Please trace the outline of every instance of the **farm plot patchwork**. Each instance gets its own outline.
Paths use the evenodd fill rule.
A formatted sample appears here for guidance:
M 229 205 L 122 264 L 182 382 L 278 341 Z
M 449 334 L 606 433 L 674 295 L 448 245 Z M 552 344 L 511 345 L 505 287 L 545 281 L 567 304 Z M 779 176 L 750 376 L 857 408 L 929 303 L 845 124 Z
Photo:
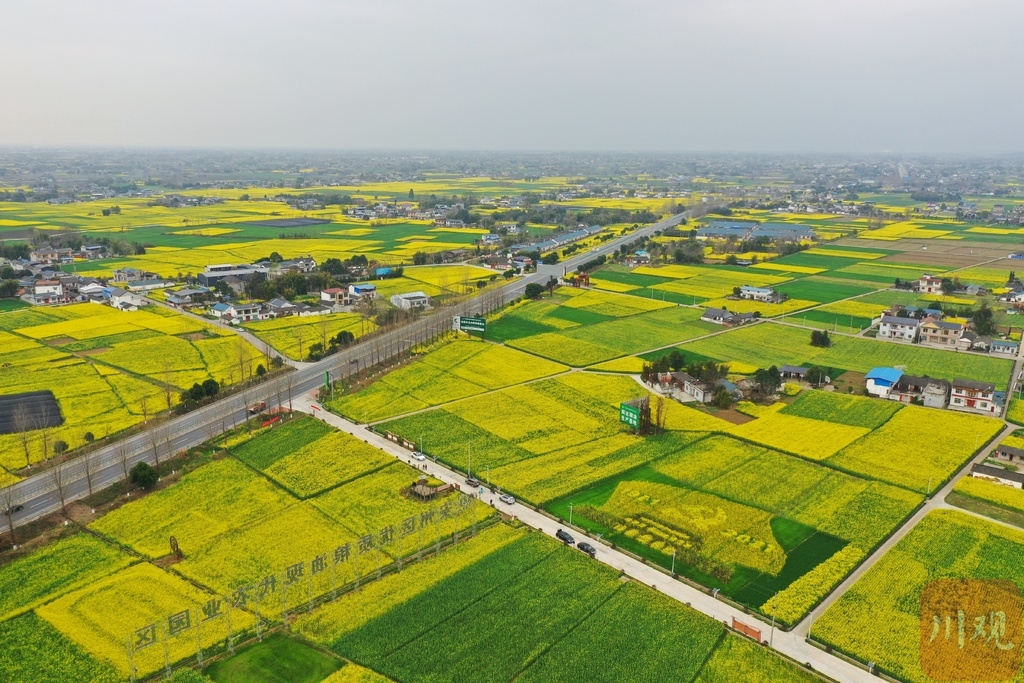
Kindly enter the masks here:
M 675 307 L 667 309 L 623 317 L 613 320 L 509 340 L 509 345 L 552 360 L 578 367 L 594 364 L 621 356 L 633 354 L 650 348 L 670 345 L 686 339 L 722 330 L 720 326 L 700 321 L 701 311 L 688 308 Z
M 205 466 L 185 476 L 175 485 L 155 493 L 138 502 L 127 504 L 111 512 L 92 523 L 91 528 L 120 542 L 151 558 L 161 557 L 171 552 L 167 539 L 173 535 L 186 555 L 204 546 L 217 536 L 267 515 L 281 513 L 292 503 L 290 497 L 263 477 L 233 459 L 224 459 Z
M 693 439 L 685 434 L 670 434 L 652 441 L 626 434 L 618 421 L 618 403 L 647 393 L 631 378 L 612 375 L 574 373 L 455 403 L 438 410 L 429 411 L 384 423 L 381 427 L 416 442 L 425 437 L 424 451 L 465 471 L 471 454 L 473 471 L 480 475 L 488 467 L 491 481 L 539 504 L 593 481 L 641 464 Z M 679 405 L 668 414 L 668 422 L 689 430 L 704 430 L 709 422 L 728 424 Z M 689 411 L 694 413 L 692 420 L 687 419 Z
M 890 420 L 867 436 L 840 451 L 826 461 L 830 465 L 848 471 L 879 479 L 917 491 L 935 490 L 1002 429 L 1002 423 L 996 419 L 952 411 L 942 411 L 914 406 L 906 406 L 893 416 Z
M 334 411 L 361 421 L 376 421 L 446 402 L 479 394 L 502 387 L 552 375 L 567 370 L 564 366 L 534 357 L 516 350 L 479 341 L 456 341 L 432 352 L 412 363 L 389 374 L 371 386 L 355 393 L 344 395 L 326 404 Z
M 593 531 L 664 566 L 676 555 L 676 570 L 764 612 L 768 600 L 777 594 L 777 617 L 787 623 L 795 623 L 840 581 L 920 503 L 922 496 L 893 486 L 856 477 L 725 436 L 711 436 L 653 461 L 644 467 L 601 482 L 558 500 L 549 507 L 556 515 L 566 516 L 568 503 L 574 504 L 575 519 Z
M 237 337 L 172 312 L 154 308 L 127 313 L 92 304 L 77 304 L 55 308 L 22 310 L 0 316 L 5 352 L 4 361 L 12 364 L 0 373 L 0 393 L 9 394 L 51 389 L 57 399 L 65 423 L 50 435 L 50 444 L 60 438 L 74 448 L 84 444 L 87 431 L 98 439 L 143 421 L 144 414 L 152 414 L 176 405 L 180 391 L 212 377 L 225 386 L 250 370 L 259 352 Z M 41 433 L 29 430 L 27 444 L 14 435 L 0 435 L 0 465 L 12 470 L 43 458 Z
M 920 608 L 922 590 L 929 581 L 942 578 L 971 579 L 995 578 L 1012 581 L 1019 587 L 1024 586 L 1024 572 L 1018 559 L 1024 551 L 1024 533 L 958 511 L 936 510 L 931 512 L 814 623 L 811 636 L 864 662 L 873 661 L 880 671 L 914 683 L 925 683 L 932 680 L 921 668 L 922 630 Z M 956 671 L 957 661 L 947 662 L 947 670 Z M 957 678 L 976 678 L 969 673 Z M 1022 680 L 1019 673 L 1012 680 Z M 973 618 L 968 628 L 973 629 Z

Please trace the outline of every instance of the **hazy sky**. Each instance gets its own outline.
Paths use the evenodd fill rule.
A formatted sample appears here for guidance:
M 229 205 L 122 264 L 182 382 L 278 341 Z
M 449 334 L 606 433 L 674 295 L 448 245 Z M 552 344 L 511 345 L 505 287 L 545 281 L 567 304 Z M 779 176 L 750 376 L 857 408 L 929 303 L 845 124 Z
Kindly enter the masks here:
M 67 145 L 539 150 L 1024 152 L 1022 67 L 1024 63 L 1024 3 L 1019 0 L 330 0 L 202 0 L 4 0 L 0 14 L 0 145 Z

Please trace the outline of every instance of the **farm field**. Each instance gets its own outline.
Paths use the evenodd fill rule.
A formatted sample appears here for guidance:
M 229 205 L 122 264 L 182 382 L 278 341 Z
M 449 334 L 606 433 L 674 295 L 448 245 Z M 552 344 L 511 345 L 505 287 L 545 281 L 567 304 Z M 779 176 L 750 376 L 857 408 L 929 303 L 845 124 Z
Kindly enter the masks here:
M 311 344 L 320 343 L 322 348 L 327 348 L 328 342 L 343 331 L 348 331 L 358 338 L 373 331 L 376 327 L 372 320 L 364 320 L 358 313 L 336 313 L 324 316 L 301 317 L 291 316 L 247 323 L 242 326 L 274 349 L 292 360 L 300 361 L 306 359 Z
M 724 362 L 737 361 L 761 367 L 771 364 L 780 366 L 784 364 L 797 365 L 814 364 L 822 367 L 864 372 L 878 366 L 904 366 L 907 374 L 953 379 L 960 377 L 995 383 L 997 389 L 1005 389 L 1013 362 L 1006 359 L 962 353 L 841 336 L 833 337 L 833 346 L 828 349 L 810 346 L 808 331 L 790 326 L 763 323 L 743 327 L 712 338 L 683 344 L 680 348 L 684 354 L 691 352 Z
M 1024 490 L 984 479 L 967 476 L 959 480 L 954 487 L 953 492 L 954 494 L 999 507 L 1013 513 L 1024 513 Z M 960 506 L 959 501 L 951 500 L 952 504 Z
M 327 403 L 328 408 L 359 422 L 371 422 L 516 384 L 556 374 L 568 370 L 565 366 L 512 349 L 478 340 L 459 340 L 442 345 L 406 366 L 388 374 L 375 384 L 354 393 L 343 395 Z
M 422 444 L 424 452 L 465 471 L 472 455 L 472 472 L 536 504 L 542 504 L 588 484 L 642 464 L 684 444 L 709 429 L 730 427 L 728 423 L 685 406 L 666 402 L 668 434 L 647 440 L 631 435 L 618 421 L 618 403 L 645 395 L 645 390 L 630 377 L 576 372 L 466 400 L 383 423 L 378 427 Z
M 726 633 L 719 624 L 637 584 L 618 581 L 616 572 L 534 533 L 501 531 L 494 529 L 465 542 L 464 557 L 470 554 L 469 546 L 477 546 L 471 562 L 459 562 L 457 567 L 446 566 L 448 553 L 424 561 L 422 575 L 391 575 L 367 589 L 372 595 L 348 594 L 327 608 L 297 621 L 296 630 L 348 659 L 382 673 L 396 681 L 460 681 L 479 675 L 491 680 L 545 681 L 569 669 L 580 670 L 587 680 L 610 681 L 660 681 L 669 667 L 676 681 L 722 681 L 726 663 L 784 681 L 810 680 L 805 674 L 776 658 L 760 659 L 755 648 Z M 622 658 L 620 652 L 638 637 L 644 639 L 644 658 Z M 513 626 L 524 622 L 533 625 L 528 635 Z M 385 599 L 385 607 L 377 608 L 376 594 Z M 363 605 L 371 606 L 370 616 L 363 617 Z M 442 577 L 429 570 L 440 564 Z M 506 637 L 511 630 L 523 636 Z
M 921 591 L 929 581 L 944 578 L 971 579 L 995 578 L 1011 581 L 1019 588 L 1024 584 L 1024 574 L 1017 559 L 1024 550 L 1024 533 L 993 522 L 953 510 L 934 510 L 926 517 L 814 623 L 811 634 L 814 638 L 863 661 L 874 661 L 879 670 L 907 681 L 924 683 L 930 679 L 921 668 L 922 627 L 920 609 Z M 947 662 L 947 670 L 955 671 L 956 662 Z M 1024 674 L 1018 673 L 1011 680 L 1024 681 Z
M 0 315 L 0 341 L 5 347 L 4 362 L 12 364 L 0 370 L 0 393 L 10 394 L 51 389 L 57 399 L 64 425 L 49 431 L 49 443 L 62 438 L 72 449 L 83 445 L 87 431 L 98 439 L 143 421 L 144 414 L 152 415 L 177 403 L 181 391 L 211 378 L 226 386 L 253 371 L 262 354 L 237 336 L 174 312 L 152 307 L 130 313 L 103 306 L 85 303 L 59 307 L 26 309 Z M 16 434 L 0 435 L 0 465 L 13 472 L 27 463 L 43 460 L 43 443 L 40 430 L 29 431 L 26 443 Z
M 722 330 L 720 326 L 700 321 L 701 310 L 674 306 L 670 303 L 592 291 L 569 290 L 554 297 L 519 304 L 503 312 L 489 328 L 487 336 L 508 345 L 557 362 L 578 367 L 591 365 L 658 346 L 666 346 L 690 338 Z
M 631 471 L 593 484 L 554 502 L 548 509 L 564 518 L 571 503 L 578 524 L 665 567 L 676 553 L 676 570 L 762 612 L 770 611 L 769 600 L 777 593 L 776 615 L 783 623 L 795 623 L 837 584 L 921 502 L 922 496 L 891 485 L 835 471 L 831 468 L 723 435 L 706 437 Z

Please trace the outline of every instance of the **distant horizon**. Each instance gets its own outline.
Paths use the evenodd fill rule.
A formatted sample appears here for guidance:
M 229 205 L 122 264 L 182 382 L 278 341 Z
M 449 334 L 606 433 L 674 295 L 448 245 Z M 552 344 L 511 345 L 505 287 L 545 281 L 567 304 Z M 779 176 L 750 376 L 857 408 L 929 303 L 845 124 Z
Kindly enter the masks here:
M 863 158 L 879 157 L 968 158 L 990 159 L 1024 157 L 1024 150 L 997 152 L 896 151 L 892 150 L 872 151 L 796 151 L 774 150 L 652 149 L 533 149 L 467 148 L 339 147 L 263 146 L 221 146 L 215 145 L 201 146 L 90 144 L 27 144 L 0 144 L 0 151 L 23 151 L 46 152 L 66 151 L 87 152 L 237 152 L 270 153 L 367 154 L 430 155 L 450 154 L 511 156 L 522 155 L 646 155 L 665 156 L 698 155 L 733 157 L 818 157 Z
M 142 10 L 125 0 L 97 0 L 93 2 L 11 0 L 5 5 L 0 77 L 0 145 L 194 149 L 502 151 L 696 153 L 999 155 L 1024 152 L 1023 92 L 1016 87 L 1024 4 L 1007 0 L 833 0 L 645 0 L 631 4 L 610 0 L 500 3 L 327 0 L 259 1 L 154 0 Z

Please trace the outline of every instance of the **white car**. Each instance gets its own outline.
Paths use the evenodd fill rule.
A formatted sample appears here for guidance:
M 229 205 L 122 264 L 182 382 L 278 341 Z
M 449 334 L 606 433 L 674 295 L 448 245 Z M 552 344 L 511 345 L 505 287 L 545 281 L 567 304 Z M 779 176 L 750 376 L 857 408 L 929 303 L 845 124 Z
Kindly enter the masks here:
M 426 457 L 424 453 L 417 451 L 413 451 L 412 455 L 413 459 L 417 460 L 418 461 L 425 461 Z
M 508 494 L 504 494 L 499 497 L 500 501 L 506 504 L 510 505 L 514 505 L 516 501 L 514 497 Z

